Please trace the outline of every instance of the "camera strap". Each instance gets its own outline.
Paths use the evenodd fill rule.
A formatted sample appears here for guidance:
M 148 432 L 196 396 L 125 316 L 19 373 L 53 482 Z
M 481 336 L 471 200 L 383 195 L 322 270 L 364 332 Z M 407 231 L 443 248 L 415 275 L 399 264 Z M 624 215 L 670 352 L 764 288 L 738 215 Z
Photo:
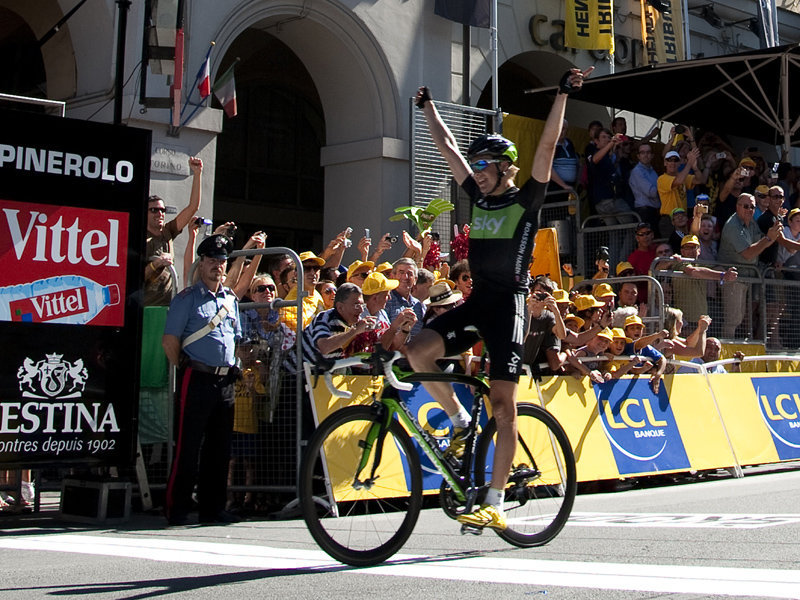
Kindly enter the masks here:
M 204 337 L 214 330 L 233 309 L 233 305 L 236 300 L 236 296 L 232 293 L 223 303 L 223 304 L 219 311 L 209 321 L 204 327 L 185 338 L 181 345 L 182 350 L 187 347 L 187 346 Z

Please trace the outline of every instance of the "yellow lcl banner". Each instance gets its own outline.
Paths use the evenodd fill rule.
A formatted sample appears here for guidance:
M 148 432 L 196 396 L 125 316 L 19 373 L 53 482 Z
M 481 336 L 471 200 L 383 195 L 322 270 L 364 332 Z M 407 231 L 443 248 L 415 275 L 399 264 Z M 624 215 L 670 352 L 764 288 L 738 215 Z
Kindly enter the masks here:
M 640 0 L 641 5 L 642 23 L 643 60 L 646 65 L 670 63 L 684 60 L 685 58 L 681 0 L 668 0 L 672 10 L 668 13 L 661 13 L 647 3 L 647 0 Z
M 573 48 L 591 50 L 608 50 L 612 55 L 614 51 L 613 0 L 566 0 L 565 37 L 565 46 Z

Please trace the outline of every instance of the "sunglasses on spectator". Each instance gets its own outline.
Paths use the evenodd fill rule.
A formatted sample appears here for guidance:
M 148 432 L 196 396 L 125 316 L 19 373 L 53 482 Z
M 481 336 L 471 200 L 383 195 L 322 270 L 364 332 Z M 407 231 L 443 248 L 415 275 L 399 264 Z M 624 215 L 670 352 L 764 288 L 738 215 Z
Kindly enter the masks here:
M 155 213 L 160 213 L 165 214 L 166 212 L 166 208 L 164 207 L 149 207 L 148 209 L 150 213 L 157 214 Z
M 646 236 L 653 235 L 653 234 L 652 230 L 648 229 L 647 230 L 643 230 L 636 233 L 636 235 L 642 237 Z
M 362 273 L 357 273 L 352 276 L 354 278 L 358 278 L 365 279 L 368 277 L 369 273 L 367 272 L 360 272 Z
M 760 198 L 765 198 L 769 196 L 766 194 L 760 193 L 756 193 L 756 196 Z
M 336 293 L 336 289 L 334 288 L 328 288 L 322 291 L 322 293 L 326 295 L 331 295 Z
M 666 160 L 666 162 L 680 162 L 680 159 L 678 158 L 672 157 L 664 160 Z
M 466 274 L 462 274 L 460 277 L 460 280 L 463 281 L 471 281 L 472 279 L 471 275 Z
M 749 204 L 745 205 L 744 204 L 740 204 L 739 207 L 744 209 L 747 210 L 755 210 L 755 206 Z
M 254 292 L 257 293 L 264 293 L 267 291 L 274 292 L 272 293 L 276 292 L 276 287 L 273 285 L 259 285 L 254 288 Z
M 772 198 L 778 198 L 783 199 L 785 195 L 781 194 L 769 194 L 769 197 Z
M 496 159 L 490 159 L 488 160 L 479 160 L 469 164 L 469 165 L 473 172 L 480 172 L 486 169 L 490 164 L 503 162 L 502 160 Z
M 319 271 L 322 269 L 321 268 L 318 264 L 314 263 L 310 264 L 305 264 L 305 262 L 302 266 L 305 271 Z

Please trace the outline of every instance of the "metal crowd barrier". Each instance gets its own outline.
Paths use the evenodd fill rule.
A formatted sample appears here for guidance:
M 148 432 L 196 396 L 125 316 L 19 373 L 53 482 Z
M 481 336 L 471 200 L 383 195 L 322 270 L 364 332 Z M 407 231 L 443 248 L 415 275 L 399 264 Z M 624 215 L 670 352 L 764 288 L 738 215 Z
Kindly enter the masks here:
M 635 239 L 635 229 L 640 220 L 639 215 L 631 212 L 612 215 L 592 215 L 585 219 L 577 233 L 577 272 L 582 274 L 587 278 L 591 276 L 590 269 L 594 268 L 596 253 L 601 246 L 606 246 L 609 250 L 609 263 L 612 269 L 619 262 L 625 261 L 636 246 Z M 606 219 L 613 219 L 621 221 L 617 224 L 606 225 Z
M 651 273 L 663 286 L 666 305 L 682 310 L 684 319 L 682 336 L 687 335 L 696 328 L 697 321 L 701 315 L 708 315 L 713 319 L 708 334 L 729 341 L 765 343 L 766 335 L 766 320 L 764 280 L 760 269 L 756 266 L 694 261 L 690 259 L 677 259 L 658 256 L 651 265 Z M 682 271 L 673 267 L 680 264 L 689 264 L 724 271 L 731 267 L 736 267 L 738 274 L 737 281 L 720 284 L 720 280 L 711 280 L 691 278 Z

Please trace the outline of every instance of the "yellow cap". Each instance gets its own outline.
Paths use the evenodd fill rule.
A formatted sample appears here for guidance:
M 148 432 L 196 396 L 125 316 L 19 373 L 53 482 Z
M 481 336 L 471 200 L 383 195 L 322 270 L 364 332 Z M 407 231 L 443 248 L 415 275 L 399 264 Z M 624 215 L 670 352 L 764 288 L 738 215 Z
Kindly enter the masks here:
M 321 267 L 326 263 L 325 259 L 317 256 L 311 251 L 306 251 L 299 254 L 300 262 L 312 261 L 317 263 Z
M 605 283 L 601 283 L 594 287 L 593 294 L 595 298 L 603 298 L 608 296 L 612 296 L 617 297 L 613 290 L 610 284 Z
M 369 270 L 374 267 L 374 262 L 370 261 L 364 261 L 356 260 L 348 266 L 347 273 L 347 278 L 349 279 L 359 270 L 363 268 Z
M 630 262 L 625 261 L 619 262 L 616 266 L 616 273 L 618 276 L 622 273 L 628 270 L 635 270 L 633 266 Z
M 609 342 L 613 341 L 613 336 L 612 332 L 609 328 L 605 328 L 598 333 L 596 335 L 609 341 Z
M 681 243 L 681 247 L 692 244 L 699 246 L 700 244 L 697 236 L 693 235 L 685 235 L 682 239 Z
M 556 289 L 552 294 L 554 298 L 557 303 L 569 303 L 571 302 L 567 291 L 562 289 Z
M 628 326 L 635 325 L 644 325 L 642 319 L 637 315 L 632 315 L 627 317 L 624 323 L 625 330 Z
M 605 304 L 596 300 L 593 296 L 587 295 L 577 295 L 573 301 L 575 305 L 577 311 L 581 311 L 597 307 L 604 307 Z
M 612 328 L 612 335 L 614 339 L 624 339 L 627 343 L 631 343 L 633 340 L 627 336 L 622 328 Z
M 378 265 L 375 269 L 377 272 L 384 273 L 387 271 L 391 271 L 393 267 L 392 263 L 388 262 L 383 262 Z
M 583 326 L 585 322 L 582 318 L 576 315 L 572 314 L 567 314 L 564 318 L 564 322 L 571 320 L 576 322 L 579 328 Z
M 362 295 L 367 296 L 381 292 L 393 290 L 399 286 L 399 280 L 387 279 L 382 273 L 376 272 L 372 272 L 366 278 L 362 286 Z

